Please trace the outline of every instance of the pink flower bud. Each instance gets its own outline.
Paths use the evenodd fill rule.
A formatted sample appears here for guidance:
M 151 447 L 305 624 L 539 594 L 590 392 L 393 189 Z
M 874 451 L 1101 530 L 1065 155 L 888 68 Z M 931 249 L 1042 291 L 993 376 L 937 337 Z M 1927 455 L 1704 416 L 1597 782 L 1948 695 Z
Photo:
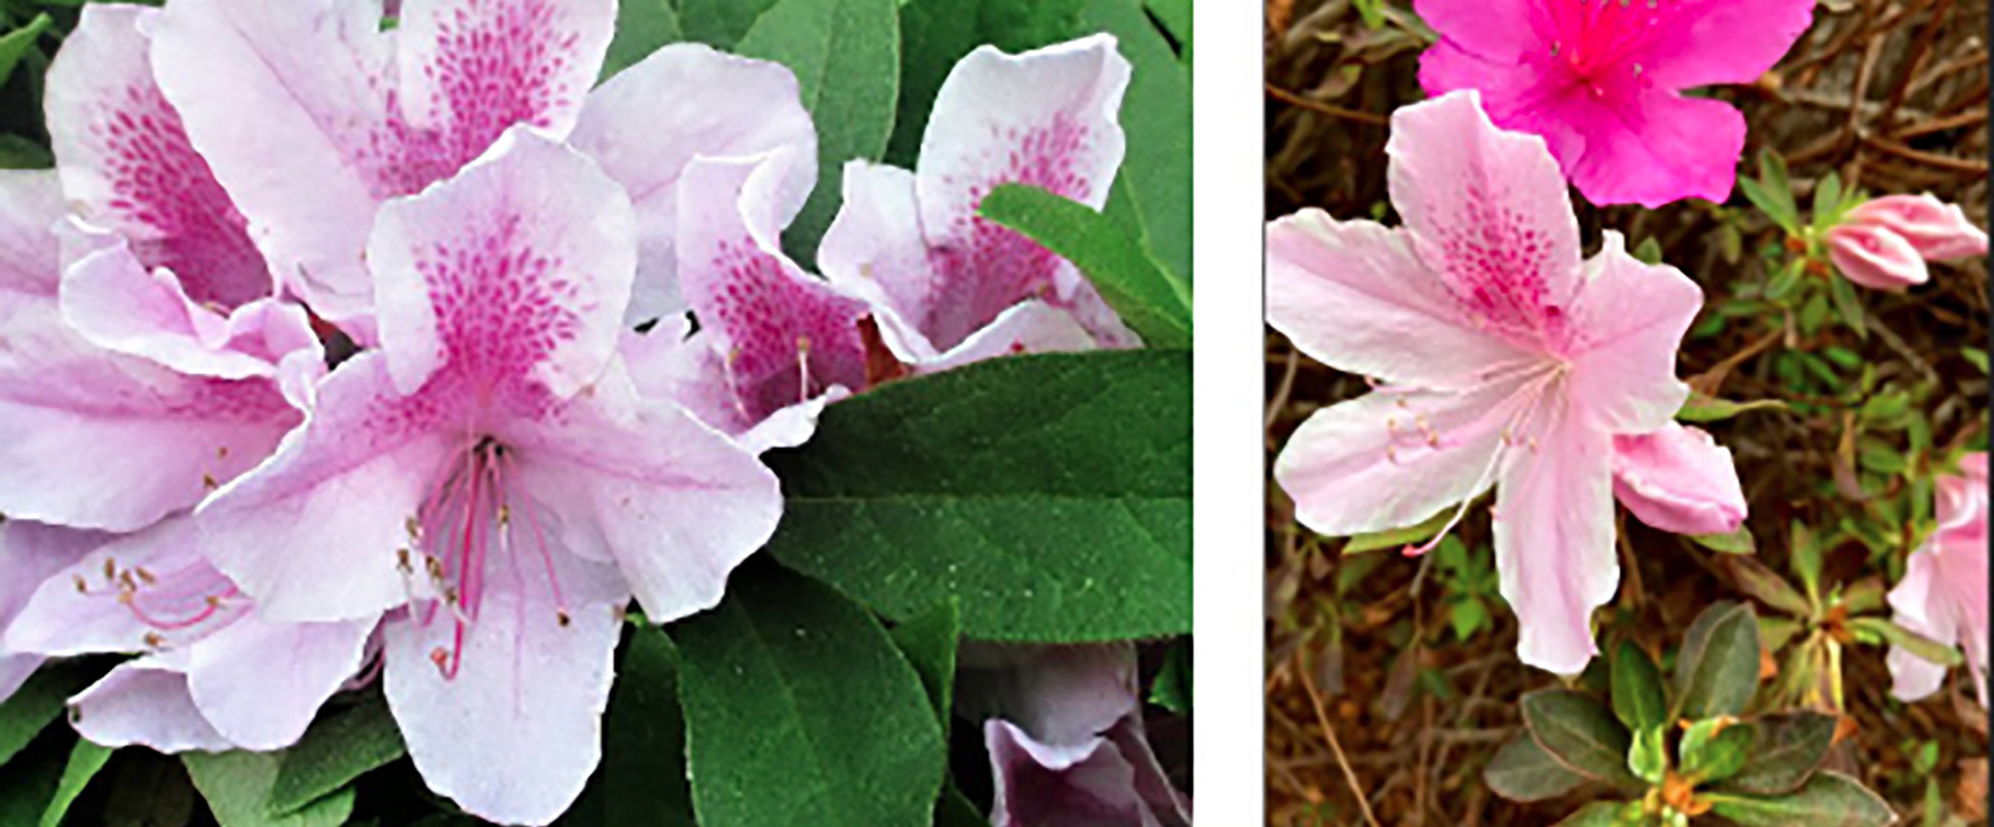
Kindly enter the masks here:
M 1971 223 L 1958 205 L 1944 202 L 1930 194 L 1885 196 L 1862 203 L 1848 213 L 1844 223 L 1873 225 L 1889 229 L 1907 241 L 1926 260 L 1944 260 L 1988 253 L 1988 238 L 1985 232 Z
M 1726 534 L 1736 531 L 1747 515 L 1747 506 L 1730 452 L 1704 431 L 1672 422 L 1662 430 L 1645 435 L 1615 435 L 1613 465 L 1615 498 L 1645 524 L 1666 531 L 1689 535 Z
M 1830 257 L 1836 268 L 1846 277 L 1857 284 L 1880 290 L 1895 291 L 1926 282 L 1929 276 L 1925 262 L 1910 242 L 1890 229 L 1878 225 L 1863 223 L 1844 223 L 1828 230 L 1826 235 Z

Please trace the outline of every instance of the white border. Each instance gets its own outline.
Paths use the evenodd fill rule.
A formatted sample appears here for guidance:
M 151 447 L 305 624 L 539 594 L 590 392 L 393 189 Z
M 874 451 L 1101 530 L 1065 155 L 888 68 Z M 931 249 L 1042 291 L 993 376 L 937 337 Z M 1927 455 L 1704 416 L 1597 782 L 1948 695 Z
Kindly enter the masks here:
M 1195 6 L 1192 45 L 1194 106 L 1193 127 L 1194 276 L 1193 513 L 1194 567 L 1193 800 L 1197 823 L 1241 827 L 1264 823 L 1263 738 L 1263 590 L 1262 309 L 1263 165 L 1262 4 L 1248 0 L 1204 0 Z

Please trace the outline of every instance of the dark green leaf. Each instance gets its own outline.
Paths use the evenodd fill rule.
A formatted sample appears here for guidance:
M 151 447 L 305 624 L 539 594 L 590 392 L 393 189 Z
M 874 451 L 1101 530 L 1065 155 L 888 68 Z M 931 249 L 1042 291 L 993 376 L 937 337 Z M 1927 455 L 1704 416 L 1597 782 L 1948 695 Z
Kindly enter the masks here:
M 1719 559 L 1719 566 L 1731 575 L 1739 590 L 1786 614 L 1803 618 L 1811 615 L 1811 609 L 1805 597 L 1782 577 L 1756 560 L 1748 557 L 1728 557 Z
M 1840 774 L 1823 771 L 1815 774 L 1797 791 L 1780 797 L 1760 797 L 1713 793 L 1709 797 L 1713 804 L 1713 812 L 1746 827 L 1884 827 L 1897 819 L 1889 804 L 1856 781 Z
M 1958 650 L 1951 646 L 1933 640 L 1882 617 L 1857 617 L 1848 622 L 1855 631 L 1873 633 L 1893 646 L 1900 647 L 1923 660 L 1949 667 L 1961 665 L 1963 660 Z
M 1713 551 L 1729 555 L 1750 555 L 1756 553 L 1756 543 L 1748 525 L 1741 524 L 1737 530 L 1727 534 L 1689 535 L 1690 540 Z
M 1797 789 L 1826 759 L 1837 725 L 1836 716 L 1806 711 L 1761 717 L 1757 722 L 1758 737 L 1745 770 L 1725 781 L 1719 789 L 1759 795 L 1778 795 Z
M 1522 802 L 1540 801 L 1563 795 L 1586 781 L 1586 777 L 1561 764 L 1540 746 L 1527 733 L 1502 747 L 1486 766 L 1483 776 L 1492 791 L 1506 799 Z
M 1143 350 L 1021 356 L 988 361 L 940 374 L 891 384 L 826 409 L 815 438 L 802 449 L 771 452 L 766 459 L 785 484 L 785 515 L 768 551 L 784 563 L 817 577 L 889 617 L 903 620 L 955 595 L 960 601 L 963 635 L 997 641 L 1078 642 L 1160 637 L 1191 632 L 1189 357 L 1186 352 Z
M 1080 15 L 1083 28 L 1090 31 L 1105 31 L 1117 36 L 1119 50 L 1132 64 L 1132 74 L 1119 119 L 1128 138 L 1121 176 L 1127 180 L 1152 251 L 1167 271 L 1187 284 L 1191 271 L 1191 173 L 1192 99 L 1189 70 L 1177 57 L 1137 0 L 1088 0 Z
M 1189 638 L 1173 643 L 1166 652 L 1163 666 L 1152 686 L 1149 695 L 1149 702 L 1180 715 L 1189 715 L 1192 710 L 1192 650 Z
M 1671 718 L 1697 720 L 1725 715 L 1741 716 L 1756 688 L 1761 663 L 1756 618 L 1750 604 L 1719 600 L 1700 614 L 1687 632 L 1674 667 L 1675 710 Z
M 1128 326 L 1153 347 L 1177 348 L 1188 346 L 1191 336 L 1189 289 L 1166 274 L 1124 230 L 1093 209 L 1039 188 L 1016 183 L 998 186 L 981 202 L 980 215 L 1018 232 L 1076 264 Z
M 1637 788 L 1642 785 L 1628 770 L 1627 756 L 1630 745 L 1630 734 L 1604 705 L 1586 694 L 1570 690 L 1554 689 L 1526 693 L 1521 700 L 1523 717 L 1538 745 L 1565 766 L 1586 776 L 1621 786 Z
M 37 39 L 52 25 L 53 21 L 47 14 L 37 14 L 33 19 L 23 26 L 0 37 L 0 84 L 4 84 L 10 79 L 15 68 L 34 46 Z
M 670 639 L 660 630 L 647 624 L 634 627 L 622 658 L 606 715 L 602 762 L 587 793 L 562 822 L 578 827 L 642 824 L 651 827 L 692 827 L 696 825 L 687 773 L 685 724 L 679 703 L 677 653 Z
M 953 695 L 960 621 L 960 611 L 957 600 L 952 597 L 929 610 L 908 619 L 891 630 L 891 636 L 920 677 L 940 725 L 946 730 L 950 722 L 950 708 Z
M 731 50 L 754 25 L 758 17 L 776 4 L 777 0 L 683 0 L 679 4 L 679 14 L 685 39 L 709 44 L 718 48 Z
M 851 159 L 880 160 L 893 127 L 900 71 L 897 0 L 779 0 L 757 19 L 735 47 L 741 55 L 778 61 L 795 72 L 803 105 L 810 112 L 818 134 L 819 180 L 803 210 L 784 233 L 784 247 L 806 268 L 814 266 L 817 243 L 835 215 L 841 198 L 843 166 Z
M 14 693 L 0 708 L 0 764 L 4 764 L 29 743 L 50 722 L 62 713 L 67 699 L 84 689 L 101 674 L 101 670 L 88 669 L 80 664 L 56 664 L 43 667 Z
M 54 796 L 41 816 L 40 827 L 60 827 L 71 805 L 103 767 L 113 753 L 112 749 L 79 738 L 74 747 L 59 782 Z
M 952 779 L 947 779 L 937 806 L 934 827 L 989 827 L 990 819 L 976 808 L 959 789 Z
M 270 808 L 271 796 L 284 758 L 279 754 L 233 751 L 222 753 L 188 752 L 181 757 L 195 786 L 202 794 L 220 827 L 339 827 L 350 815 L 356 798 L 352 788 L 343 789 L 292 813 L 280 813 Z
M 1663 251 L 1658 240 L 1652 236 L 1647 236 L 1634 249 L 1631 254 L 1638 260 L 1649 265 L 1657 265 L 1662 263 Z
M 1697 720 L 1684 734 L 1680 747 L 1682 773 L 1696 783 L 1719 781 L 1734 776 L 1744 768 L 1756 738 L 1756 727 L 1727 718 Z
M 896 122 L 887 158 L 902 167 L 914 168 L 931 108 L 942 83 L 957 62 L 976 47 L 987 43 L 1012 54 L 1074 38 L 1079 32 L 1078 14 L 1084 0 L 908 0 L 901 8 L 900 17 L 903 39 L 901 91 Z
M 1631 641 L 1622 641 L 1618 647 L 1612 662 L 1611 698 L 1614 714 L 1631 732 L 1669 724 L 1665 692 L 1660 673 L 1645 651 Z
M 36 169 L 47 169 L 53 167 L 53 156 L 47 148 L 19 135 L 9 134 L 0 134 L 0 169 L 13 170 Z
M 59 784 L 68 762 L 64 752 L 38 745 L 35 749 L 26 751 L 16 760 L 0 768 L 0 825 L 19 826 L 34 825 L 45 811 Z M 51 732 L 50 741 L 68 744 L 77 740 L 67 732 Z
M 279 753 L 281 764 L 271 789 L 270 812 L 285 813 L 296 811 L 344 787 L 366 773 L 399 759 L 406 752 L 399 729 L 383 700 L 371 699 L 317 722 L 297 744 Z
M 719 607 L 672 628 L 681 650 L 681 697 L 686 715 L 688 764 L 695 807 L 701 827 L 761 827 L 809 824 L 824 827 L 922 827 L 930 822 L 941 787 L 945 757 L 943 737 L 918 676 L 873 617 L 822 585 L 772 567 L 744 588 L 738 581 Z
M 1747 411 L 1763 409 L 1774 410 L 1784 410 L 1788 407 L 1784 401 L 1773 399 L 1738 402 L 1712 397 L 1699 393 L 1693 393 L 1674 417 L 1679 421 L 1691 423 L 1704 423 L 1725 420 Z
M 676 13 L 670 0 L 621 0 L 613 39 L 610 43 L 599 78 L 605 80 L 626 68 L 639 62 L 662 46 L 685 39 Z M 742 5 L 741 0 L 730 0 L 730 5 Z

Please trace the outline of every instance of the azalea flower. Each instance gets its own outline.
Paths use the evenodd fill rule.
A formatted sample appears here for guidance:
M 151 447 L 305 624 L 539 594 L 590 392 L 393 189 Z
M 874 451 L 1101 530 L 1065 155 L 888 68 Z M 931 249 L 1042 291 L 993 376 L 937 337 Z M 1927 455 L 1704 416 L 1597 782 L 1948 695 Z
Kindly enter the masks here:
M 197 510 L 208 557 L 275 622 L 367 622 L 394 611 L 382 628 L 385 691 L 413 759 L 431 788 L 483 818 L 509 823 L 547 824 L 571 804 L 595 766 L 623 608 L 633 592 L 651 621 L 666 622 L 717 604 L 730 571 L 771 536 L 782 507 L 777 480 L 752 454 L 676 407 L 640 400 L 615 354 L 637 261 L 636 216 L 628 196 L 588 158 L 522 126 L 452 178 L 384 207 L 367 249 L 381 345 L 344 361 L 319 383 L 304 425 L 287 436 L 269 460 L 216 493 Z
M 1701 429 L 1672 422 L 1652 433 L 1614 436 L 1614 497 L 1642 522 L 1654 528 L 1687 535 L 1729 534 L 1738 531 L 1747 515 L 1747 505 L 1730 451 Z
M 0 649 L 35 658 L 107 653 L 140 653 L 70 700 L 72 725 L 87 739 L 106 746 L 145 745 L 161 752 L 281 749 L 301 737 L 322 704 L 360 670 L 373 624 L 360 622 L 285 624 L 268 622 L 254 611 L 253 603 L 200 557 L 194 525 L 184 516 L 172 516 L 140 532 L 118 536 L 10 520 L 0 530 L 0 566 L 32 594 L 0 629 L 6 633 Z M 268 668 L 274 660 L 286 664 L 282 671 Z
M 1542 135 L 1573 185 L 1594 204 L 1637 203 L 1651 208 L 1689 196 L 1722 203 L 1730 194 L 1747 127 L 1741 112 L 1721 100 L 1681 95 L 1680 90 L 1715 84 L 1750 84 L 1771 68 L 1810 25 L 1813 0 L 1415 0 L 1415 10 L 1441 37 L 1421 58 L 1420 80 L 1429 95 L 1463 89 L 1481 89 L 1489 115 L 1500 127 Z
M 1916 195 L 1894 195 L 1871 199 L 1851 209 L 1838 224 L 1825 233 L 1829 255 L 1837 270 L 1850 280 L 1867 288 L 1895 291 L 1926 282 L 1930 278 L 1926 262 L 1983 255 L 1988 251 L 1987 234 L 1971 223 L 1958 205 L 1945 203 L 1930 194 Z
M 967 643 L 962 649 L 956 708 L 964 714 L 982 718 L 996 787 L 991 817 L 992 827 L 1052 827 L 1080 823 L 1119 827 L 1189 827 L 1191 802 L 1171 785 L 1150 747 L 1143 727 L 1133 644 L 1014 646 Z
M 1332 367 L 1383 379 L 1371 394 L 1319 411 L 1301 426 L 1275 461 L 1275 479 L 1295 501 L 1297 520 L 1321 534 L 1346 535 L 1413 526 L 1454 506 L 1450 529 L 1470 502 L 1494 485 L 1497 490 L 1493 521 L 1501 593 L 1519 617 L 1521 660 L 1564 675 L 1580 672 L 1595 651 L 1588 615 L 1617 588 L 1613 509 L 1614 436 L 1652 433 L 1667 427 L 1689 391 L 1674 375 L 1674 354 L 1702 299 L 1696 284 L 1668 265 L 1646 265 L 1626 253 L 1621 235 L 1608 230 L 1601 252 L 1583 261 L 1567 189 L 1541 137 L 1496 129 L 1472 90 L 1401 108 L 1393 115 L 1388 181 L 1403 227 L 1334 219 L 1315 209 L 1272 221 L 1267 229 L 1269 321 L 1302 351 Z
M 1978 451 L 1961 458 L 1958 475 L 1941 475 L 1937 480 L 1936 503 L 1937 530 L 1908 558 L 1904 577 L 1887 595 L 1897 624 L 1930 639 L 1960 646 L 1982 706 L 1989 704 L 1987 679 L 1989 626 L 1987 513 L 1988 509 L 1988 454 Z M 1892 647 L 1886 659 L 1894 680 L 1891 694 L 1908 702 L 1936 693 L 1943 681 L 1946 667 L 1919 658 L 1908 650 Z
M 6 575 L 0 578 L 0 703 L 4 703 L 39 667 L 45 659 L 41 654 L 12 648 L 6 644 L 5 633 L 45 580 L 80 558 L 83 553 L 105 541 L 110 535 L 51 526 L 20 520 L 0 521 L 0 571 Z
M 152 56 L 160 86 L 185 122 L 186 132 L 247 220 L 249 232 L 282 281 L 316 312 L 364 342 L 372 342 L 373 282 L 362 255 L 379 205 L 445 178 L 485 152 L 508 126 L 527 124 L 586 152 L 631 193 L 640 221 L 640 267 L 630 314 L 646 320 L 680 309 L 673 285 L 676 182 L 686 163 L 697 153 L 725 157 L 790 147 L 800 158 L 781 188 L 783 224 L 800 209 L 815 181 L 815 133 L 789 70 L 771 62 L 732 57 L 693 43 L 666 46 L 593 90 L 616 21 L 616 0 L 411 0 L 401 5 L 394 30 L 382 31 L 382 0 L 316 0 L 303 6 L 250 0 L 175 0 L 159 19 Z
M 1006 353 L 1078 350 L 1132 345 L 1138 342 L 1073 265 L 1021 235 L 976 216 L 982 198 L 1003 182 L 1035 185 L 1098 210 L 1105 204 L 1126 146 L 1117 115 L 1132 71 L 1110 35 L 1097 35 L 1012 56 L 989 46 L 978 47 L 955 65 L 940 88 L 924 134 L 916 171 L 854 160 L 844 167 L 842 208 L 823 239 L 817 260 L 832 283 L 871 302 L 883 341 L 898 359 L 920 371 L 939 370 Z

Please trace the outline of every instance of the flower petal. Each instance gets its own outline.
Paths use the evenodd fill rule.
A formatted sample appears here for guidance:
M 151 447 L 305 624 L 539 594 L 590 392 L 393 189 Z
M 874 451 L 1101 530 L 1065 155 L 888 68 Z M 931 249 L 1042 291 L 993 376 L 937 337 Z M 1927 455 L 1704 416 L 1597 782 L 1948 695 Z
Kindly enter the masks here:
M 1721 100 L 1686 97 L 1644 85 L 1626 94 L 1608 94 L 1601 98 L 1572 94 L 1552 104 L 1556 111 L 1542 116 L 1564 122 L 1584 136 L 1583 153 L 1577 157 L 1559 156 L 1573 183 L 1590 202 L 1601 205 L 1633 203 L 1652 208 L 1691 196 L 1722 204 L 1730 196 L 1747 129 L 1742 112 Z
M 97 532 L 85 531 L 15 519 L 0 522 L 0 591 L 0 704 L 4 702 L 35 670 L 43 660 L 42 656 L 14 649 L 7 644 L 7 634 L 43 583 L 113 536 Z
M 60 276 L 60 247 L 53 229 L 66 213 L 60 182 L 55 170 L 0 170 L 0 299 L 5 299 L 9 293 L 37 297 L 53 297 L 57 294 Z
M 898 358 L 911 364 L 933 360 L 939 352 L 918 325 L 928 311 L 929 291 L 938 280 L 921 227 L 920 206 L 916 193 L 914 172 L 896 167 L 855 160 L 846 163 L 842 177 L 842 206 L 821 241 L 817 263 L 832 284 L 871 303 L 883 336 Z
M 1563 675 L 1579 674 L 1596 651 L 1589 620 L 1592 610 L 1613 597 L 1619 578 L 1614 542 L 1611 440 L 1607 433 L 1586 420 L 1572 406 L 1553 403 L 1542 414 L 1549 417 L 1531 451 L 1514 453 L 1498 487 L 1494 526 L 1500 592 L 1517 616 L 1520 629 L 1518 656 L 1524 663 Z
M 368 246 L 368 260 L 374 273 L 380 338 L 389 373 L 400 392 L 413 394 L 439 370 L 448 369 L 479 387 L 494 388 L 528 377 L 545 385 L 558 398 L 567 398 L 596 379 L 615 351 L 635 267 L 635 219 L 625 192 L 584 156 L 527 128 L 508 132 L 490 151 L 455 177 L 418 195 L 384 204 Z
M 1438 276 L 1408 247 L 1409 234 L 1367 221 L 1339 221 L 1313 208 L 1270 222 L 1266 230 L 1268 323 L 1289 337 L 1301 351 L 1336 368 L 1399 383 L 1440 390 L 1459 389 L 1479 384 L 1488 371 L 1534 358 L 1532 354 L 1485 334 Z
M 1112 742 L 1095 737 L 1086 748 L 1066 751 L 1074 754 L 1048 755 L 1046 747 L 1009 721 L 993 718 L 984 723 L 985 745 L 989 752 L 996 786 L 991 815 L 992 827 L 1056 827 L 1082 823 L 1095 827 L 1156 827 L 1157 823 L 1135 790 L 1135 771 Z
M 178 113 L 167 103 L 154 80 L 147 29 L 159 20 L 160 10 L 136 5 L 93 5 L 84 7 L 77 26 L 49 68 L 46 95 L 50 135 L 66 197 L 90 224 L 105 227 L 129 240 L 136 265 L 147 272 L 158 267 L 172 272 L 193 302 L 229 308 L 273 294 L 275 286 L 269 270 L 247 233 L 246 221 L 187 138 Z
M 305 733 L 321 706 L 361 668 L 368 639 L 376 624 L 371 620 L 335 623 L 274 624 L 252 614 L 191 646 L 186 681 L 194 703 L 220 735 L 244 749 L 268 751 L 292 745 Z M 271 669 L 271 663 L 284 663 L 283 669 Z
M 407 601 L 408 585 L 398 568 L 396 549 L 410 546 L 406 525 L 447 460 L 468 449 L 447 435 L 445 424 L 459 424 L 460 409 L 447 388 L 404 398 L 393 389 L 381 354 L 371 351 L 348 359 L 318 385 L 316 406 L 303 426 L 288 434 L 266 462 L 209 497 L 196 512 L 209 558 L 258 602 L 259 611 L 272 620 L 295 622 L 367 619 Z
M 699 43 L 666 45 L 638 63 L 616 74 L 590 95 L 569 142 L 600 163 L 604 171 L 629 191 L 639 217 L 639 270 L 627 318 L 635 323 L 681 311 L 674 237 L 678 222 L 680 176 L 695 156 L 738 157 L 787 150 L 794 160 L 772 192 L 775 229 L 787 226 L 803 206 L 817 179 L 817 139 L 812 120 L 802 104 L 794 74 L 781 64 L 728 55 Z
M 1699 285 L 1668 265 L 1646 265 L 1625 252 L 1622 235 L 1607 230 L 1602 250 L 1585 264 L 1585 283 L 1572 309 L 1567 354 L 1572 364 L 1568 387 L 1584 418 L 1612 433 L 1643 434 L 1666 426 L 1688 398 L 1688 387 L 1676 379 L 1676 354 L 1704 299 Z
M 1481 58 L 1505 61 L 1521 60 L 1527 55 L 1536 53 L 1545 43 L 1539 28 L 1545 21 L 1537 3 L 1529 0 L 1415 0 L 1414 10 L 1442 39 L 1436 47 L 1447 46 Z
M 916 373 L 925 374 L 948 370 L 988 359 L 1034 353 L 1079 352 L 1096 349 L 1103 346 L 1074 315 L 1073 311 L 1061 308 L 1047 302 L 1034 299 L 1024 301 L 1007 309 L 947 352 L 935 355 L 924 360 L 911 362 Z M 898 350 L 892 337 L 885 337 L 890 349 Z
M 1313 531 L 1334 537 L 1413 526 L 1450 506 L 1478 496 L 1494 483 L 1497 457 L 1525 399 L 1519 381 L 1511 380 L 1458 391 L 1379 391 L 1315 412 L 1291 437 L 1274 462 L 1274 479 L 1295 502 L 1296 518 Z
M 862 391 L 867 387 L 866 350 L 857 323 L 868 311 L 865 303 L 806 273 L 782 253 L 778 239 L 782 189 L 794 158 L 784 153 L 734 159 L 694 159 L 679 182 L 678 272 L 685 297 L 701 323 L 701 338 L 722 355 L 723 378 L 751 426 L 777 410 L 809 400 L 836 386 Z
M 1778 62 L 1812 22 L 1813 0 L 1678 0 L 1640 8 L 1629 8 L 1630 24 L 1649 26 L 1649 35 L 1624 60 L 1640 65 L 1648 82 L 1666 89 L 1682 89 L 1717 84 L 1751 84 Z
M 1747 505 L 1730 451 L 1719 445 L 1703 430 L 1670 422 L 1657 432 L 1640 435 L 1614 435 L 1614 488 L 1616 499 L 1645 524 L 1659 529 L 1687 535 L 1727 534 L 1736 531 L 1747 517 Z
M 511 126 L 525 123 L 561 139 L 571 130 L 599 73 L 615 26 L 616 0 L 406 0 L 398 16 L 397 34 L 400 106 L 410 128 L 437 134 L 431 153 L 442 150 L 446 170 L 479 156 Z
M 1002 718 L 1041 744 L 1058 747 L 1091 745 L 1124 717 L 1139 713 L 1136 654 L 1132 644 L 1064 645 L 1032 645 L 971 643 L 960 649 L 956 709 L 970 718 Z
M 1887 227 L 1878 224 L 1856 223 L 1840 225 L 1829 229 L 1825 234 L 1830 259 L 1842 276 L 1857 284 L 1874 289 L 1890 291 L 1901 291 L 1908 287 L 1924 283 L 1929 280 L 1929 269 L 1924 259 L 1910 242 Z
M 1988 235 L 1968 219 L 1959 205 L 1943 202 L 1928 193 L 1917 195 L 1889 195 L 1870 200 L 1852 209 L 1845 218 L 1846 222 L 1872 224 L 1889 229 L 1906 240 L 1927 260 L 1944 260 L 1985 254 L 1988 250 Z
M 215 731 L 192 701 L 180 661 L 149 657 L 121 664 L 88 689 L 69 700 L 72 726 L 87 740 L 109 748 L 142 745 L 166 754 L 192 751 L 213 752 L 229 751 L 235 746 Z
M 614 570 L 580 561 L 554 547 L 544 562 L 521 543 L 513 543 L 510 555 L 495 555 L 486 562 L 488 582 L 476 619 L 465 628 L 459 652 L 450 611 L 438 612 L 427 626 L 415 618 L 389 622 L 384 631 L 385 692 L 416 766 L 428 786 L 479 817 L 501 823 L 544 825 L 561 815 L 579 795 L 598 762 L 601 748 L 601 717 L 607 705 L 624 599 L 611 597 L 619 587 Z M 558 601 L 543 572 L 558 566 L 568 606 Z M 454 675 L 446 675 L 435 657 L 457 659 Z
M 176 515 L 135 533 L 108 537 L 73 561 L 66 569 L 44 579 L 6 633 L 7 648 L 50 656 L 139 652 L 190 645 L 237 621 L 250 608 L 227 580 L 199 556 L 198 537 L 190 520 Z
M 1893 621 L 1909 630 L 1937 641 L 1950 644 L 1958 639 L 1957 617 L 1949 601 L 1942 580 L 1951 575 L 1940 566 L 1934 541 L 1929 540 L 1907 558 L 1904 577 L 1888 593 L 1887 599 L 1894 611 Z M 1886 661 L 1893 677 L 1892 695 L 1902 700 L 1915 701 L 1936 692 L 1942 683 L 1947 668 L 1918 657 L 1908 651 L 1893 647 Z
M 1388 146 L 1390 195 L 1411 234 L 1406 246 L 1438 276 L 1468 317 L 1525 347 L 1555 336 L 1579 284 L 1578 230 L 1563 177 L 1540 136 L 1499 130 L 1482 109 L 1480 93 L 1471 90 L 1400 108 L 1395 114 Z

